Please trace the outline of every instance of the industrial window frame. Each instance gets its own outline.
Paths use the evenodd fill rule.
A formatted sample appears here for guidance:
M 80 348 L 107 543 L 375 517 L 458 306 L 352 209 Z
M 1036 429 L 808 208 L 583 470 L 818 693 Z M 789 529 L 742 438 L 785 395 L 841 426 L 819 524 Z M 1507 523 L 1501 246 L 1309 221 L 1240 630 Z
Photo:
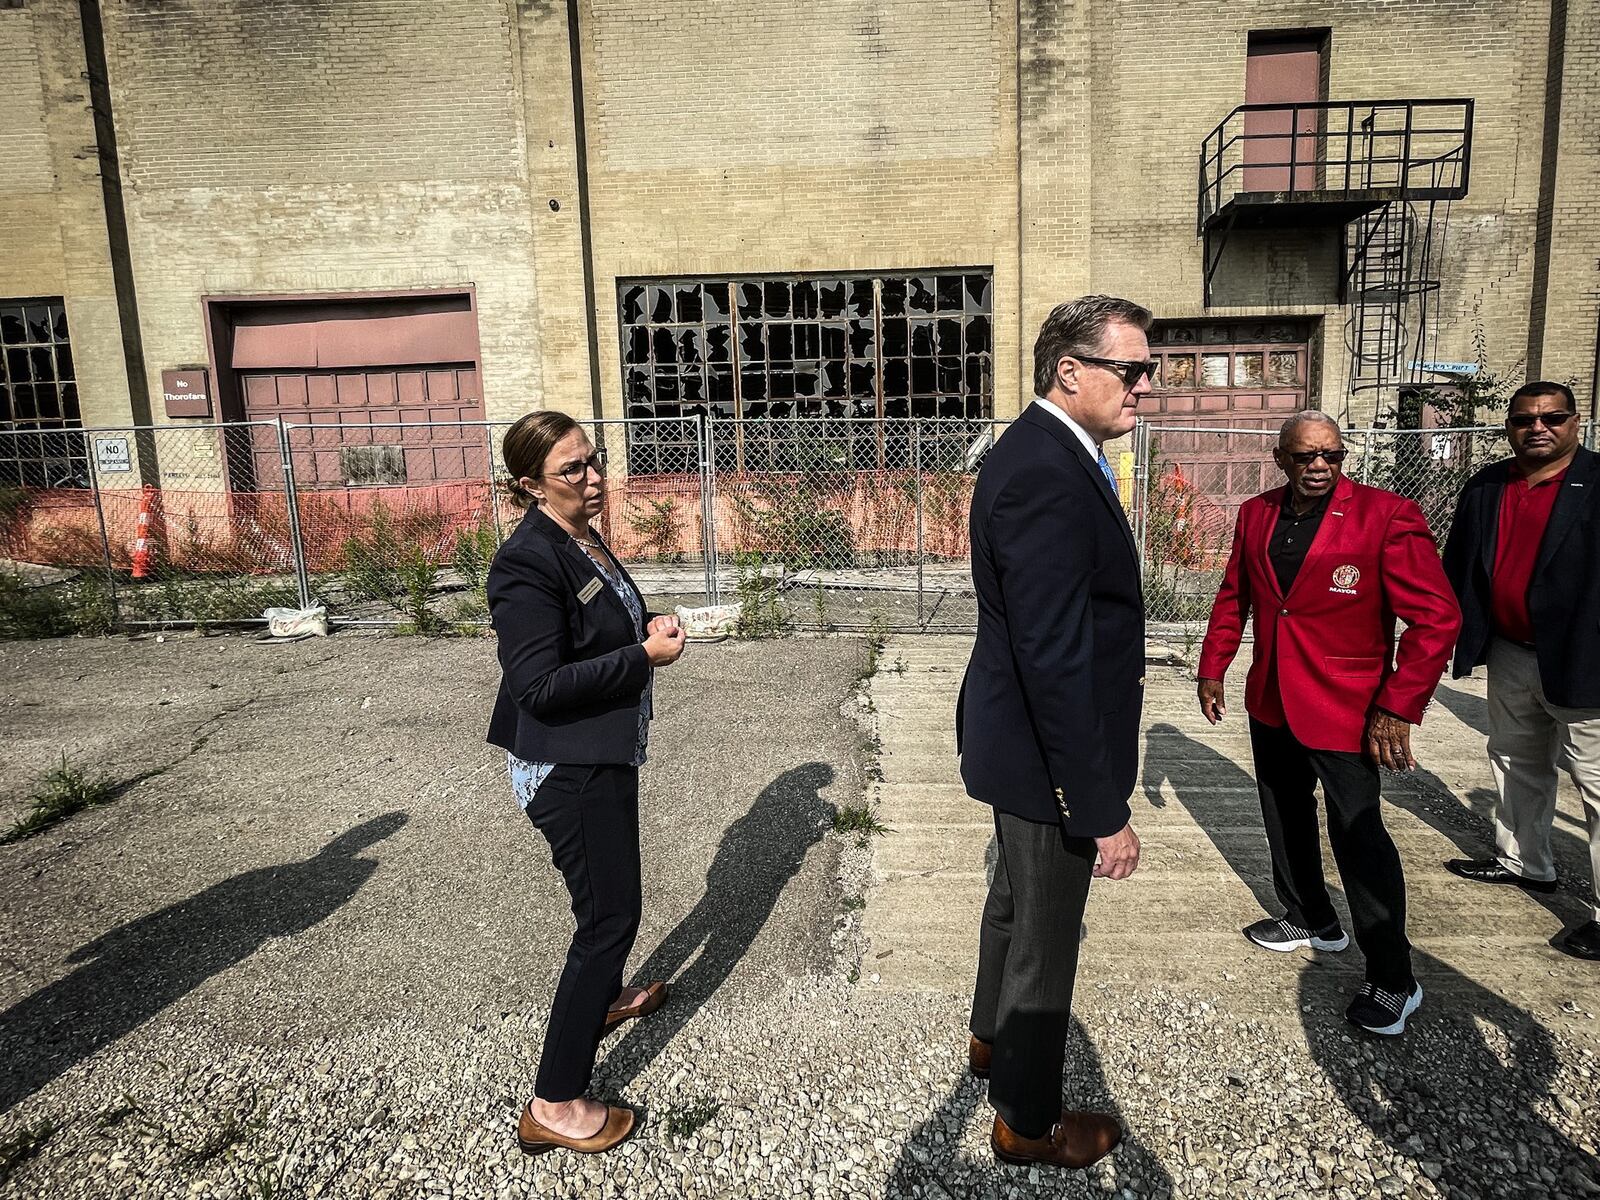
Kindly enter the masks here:
M 693 416 L 706 415 L 714 424 L 715 459 L 720 470 L 793 470 L 808 465 L 806 443 L 824 437 L 837 464 L 857 469 L 911 465 L 910 420 L 945 418 L 950 424 L 930 427 L 928 436 L 965 451 L 971 439 L 962 426 L 979 422 L 986 429 L 993 416 L 993 268 L 986 265 L 890 271 L 624 278 L 616 281 L 624 412 L 629 417 L 667 417 L 665 423 L 629 428 L 630 471 L 646 474 L 692 462 Z
M 82 419 L 65 305 L 62 297 L 0 299 L 0 486 L 53 487 L 90 487 L 87 443 L 81 432 Z

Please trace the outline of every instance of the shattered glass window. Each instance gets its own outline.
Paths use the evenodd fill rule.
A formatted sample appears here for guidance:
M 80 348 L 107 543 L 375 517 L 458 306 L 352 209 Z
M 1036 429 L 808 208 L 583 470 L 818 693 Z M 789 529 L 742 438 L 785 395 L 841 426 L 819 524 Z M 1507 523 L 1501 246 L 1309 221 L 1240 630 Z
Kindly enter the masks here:
M 0 486 L 88 488 L 89 482 L 86 439 L 79 431 L 82 424 L 76 380 L 63 301 L 56 299 L 0 302 Z
M 629 417 L 682 419 L 681 431 L 666 423 L 629 432 L 630 445 L 652 448 L 630 459 L 630 470 L 694 470 L 692 460 L 674 467 L 658 448 L 671 443 L 685 460 L 694 438 L 693 418 L 704 415 L 711 423 L 715 462 L 721 470 L 893 469 L 911 466 L 914 454 L 908 417 L 940 421 L 923 429 L 924 461 L 965 456 L 974 437 L 988 429 L 993 397 L 992 272 L 967 270 L 886 275 L 813 275 L 764 279 L 644 280 L 618 284 L 626 411 Z

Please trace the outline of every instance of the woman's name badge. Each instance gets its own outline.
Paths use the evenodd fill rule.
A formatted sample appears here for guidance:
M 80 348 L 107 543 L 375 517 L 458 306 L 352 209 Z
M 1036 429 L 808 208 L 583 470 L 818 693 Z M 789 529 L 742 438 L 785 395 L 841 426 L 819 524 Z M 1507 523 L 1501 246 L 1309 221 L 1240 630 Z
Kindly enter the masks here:
M 588 604 L 602 589 L 602 583 L 598 578 L 590 580 L 578 593 L 578 597 L 581 603 Z

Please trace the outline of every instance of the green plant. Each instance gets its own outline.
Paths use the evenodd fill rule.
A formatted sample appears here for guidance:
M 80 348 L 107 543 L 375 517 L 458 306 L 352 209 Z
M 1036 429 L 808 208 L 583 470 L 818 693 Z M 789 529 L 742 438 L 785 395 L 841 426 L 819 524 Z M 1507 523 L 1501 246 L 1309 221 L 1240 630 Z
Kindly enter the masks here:
M 791 632 L 791 622 L 778 601 L 778 582 L 767 573 L 765 556 L 758 552 L 735 554 L 736 582 L 735 588 L 740 608 L 735 630 L 737 636 L 749 639 L 781 637 Z
M 10 844 L 33 836 L 88 808 L 108 804 L 116 798 L 118 787 L 112 780 L 102 776 L 92 776 L 82 768 L 69 763 L 64 751 L 60 763 L 46 772 L 39 782 L 28 802 L 28 811 L 0 839 L 0 844 Z
M 860 911 L 865 909 L 867 903 L 865 897 L 858 895 L 847 895 L 842 898 L 841 904 L 845 911 Z
M 14 640 L 90 634 L 95 635 L 109 632 L 116 624 L 115 608 L 105 574 L 86 569 L 67 581 L 33 587 L 14 571 L 0 571 L 0 640 Z
M 682 521 L 677 504 L 672 498 L 656 499 L 643 498 L 644 510 L 634 510 L 627 515 L 628 526 L 639 539 L 645 553 L 659 561 L 679 561 L 682 556 L 678 548 L 682 532 Z
M 809 568 L 846 568 L 855 564 L 855 538 L 847 516 L 821 503 L 828 495 L 843 503 L 853 486 L 847 473 L 829 472 L 805 476 L 801 480 L 757 478 L 749 484 L 750 495 L 733 495 L 735 518 L 743 543 L 759 549 L 794 570 Z
M 45 1120 L 34 1125 L 24 1126 L 0 1141 L 0 1185 L 4 1184 L 18 1167 L 36 1155 L 55 1132 L 53 1121 Z
M 468 588 L 475 592 L 486 595 L 488 572 L 494 556 L 501 543 L 501 539 L 492 519 L 482 516 L 475 526 L 458 532 L 451 563 Z
M 677 1141 L 692 1135 L 714 1118 L 720 1111 L 721 1103 L 710 1098 L 683 1104 L 674 1104 L 669 1107 L 662 1127 L 668 1139 Z
M 396 574 L 401 590 L 399 602 L 395 606 L 407 620 L 402 627 L 405 631 L 421 634 L 441 632 L 449 625 L 429 608 L 441 568 L 416 547 L 409 547 L 401 555 Z
M 833 820 L 833 830 L 840 834 L 856 834 L 858 846 L 866 846 L 871 837 L 884 835 L 890 831 L 878 817 L 875 807 L 864 804 L 836 808 Z

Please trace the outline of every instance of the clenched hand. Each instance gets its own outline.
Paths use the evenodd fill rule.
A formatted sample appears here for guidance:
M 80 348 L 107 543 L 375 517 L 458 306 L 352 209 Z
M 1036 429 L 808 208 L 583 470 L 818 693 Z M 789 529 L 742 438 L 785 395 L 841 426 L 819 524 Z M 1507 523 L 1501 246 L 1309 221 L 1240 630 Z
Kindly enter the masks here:
M 1112 836 L 1095 838 L 1098 851 L 1098 860 L 1093 871 L 1093 876 L 1119 880 L 1126 879 L 1134 872 L 1138 864 L 1140 852 L 1140 841 L 1129 823 Z

